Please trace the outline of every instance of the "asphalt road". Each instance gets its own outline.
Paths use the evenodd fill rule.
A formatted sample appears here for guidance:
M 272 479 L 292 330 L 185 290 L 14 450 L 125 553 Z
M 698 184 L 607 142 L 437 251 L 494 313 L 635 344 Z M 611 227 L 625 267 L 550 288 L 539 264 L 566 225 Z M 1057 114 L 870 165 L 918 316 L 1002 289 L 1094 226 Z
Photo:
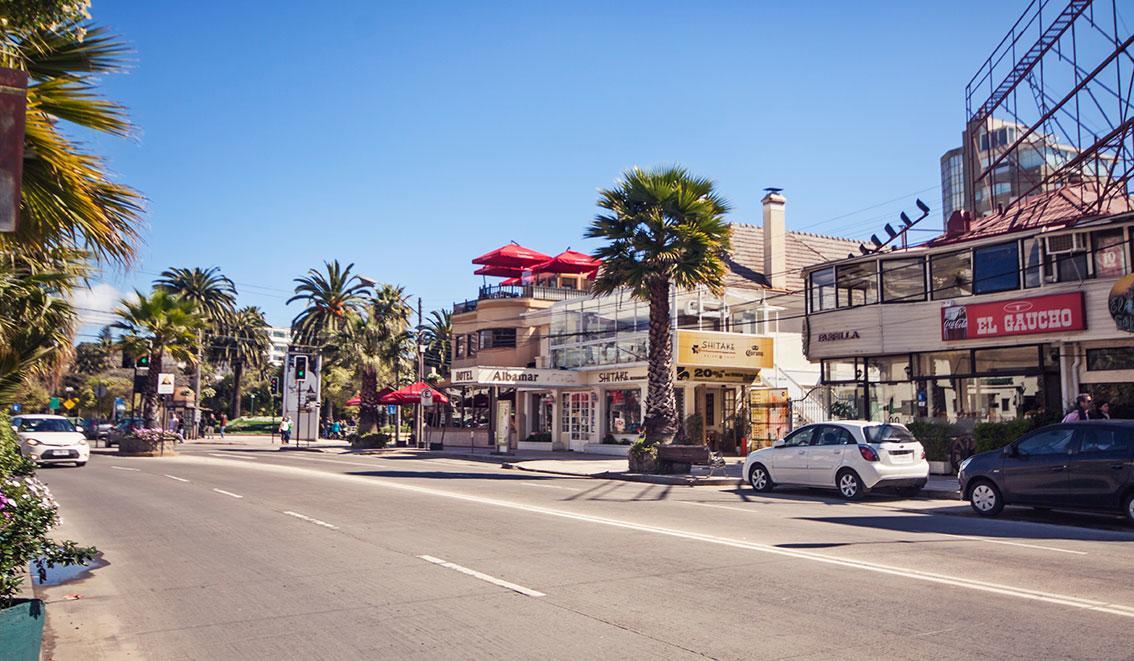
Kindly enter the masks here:
M 83 580 L 46 588 L 51 658 L 247 659 L 716 658 L 1129 659 L 1134 652 L 1134 533 L 1106 520 L 1094 528 L 1014 518 L 989 521 L 957 514 L 955 502 L 883 500 L 851 504 L 805 491 L 757 496 L 749 489 L 668 486 L 543 476 L 463 460 L 330 455 L 194 446 L 176 459 L 94 457 L 86 468 L 41 470 L 64 509 L 63 535 L 100 547 L 108 563 Z

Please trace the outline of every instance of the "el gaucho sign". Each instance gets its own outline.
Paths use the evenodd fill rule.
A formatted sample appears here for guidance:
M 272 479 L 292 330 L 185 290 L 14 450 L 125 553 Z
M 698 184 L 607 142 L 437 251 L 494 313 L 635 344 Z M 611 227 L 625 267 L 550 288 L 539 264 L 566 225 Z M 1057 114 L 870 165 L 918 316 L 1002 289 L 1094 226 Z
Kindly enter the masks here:
M 1086 330 L 1086 321 L 1083 291 L 1001 301 L 951 306 L 942 309 L 942 339 L 946 341 L 1026 335 Z

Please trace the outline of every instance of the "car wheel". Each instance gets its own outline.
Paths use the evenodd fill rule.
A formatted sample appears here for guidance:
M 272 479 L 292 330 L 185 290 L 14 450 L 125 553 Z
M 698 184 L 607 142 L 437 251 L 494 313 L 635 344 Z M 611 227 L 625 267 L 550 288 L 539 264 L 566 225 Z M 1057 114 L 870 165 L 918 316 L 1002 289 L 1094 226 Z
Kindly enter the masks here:
M 981 480 L 970 489 L 969 496 L 970 505 L 975 512 L 982 516 L 996 516 L 1001 512 L 1004 506 L 1002 495 L 997 487 L 992 483 L 986 480 Z
M 749 473 L 749 482 L 753 489 L 759 492 L 769 492 L 775 487 L 766 468 L 761 464 L 754 464 Z
M 858 500 L 863 496 L 865 491 L 861 479 L 857 473 L 850 469 L 843 469 L 836 477 L 836 486 L 841 496 L 847 500 Z
M 1126 495 L 1123 501 L 1123 511 L 1128 522 L 1129 523 L 1134 524 L 1134 491 L 1132 491 Z

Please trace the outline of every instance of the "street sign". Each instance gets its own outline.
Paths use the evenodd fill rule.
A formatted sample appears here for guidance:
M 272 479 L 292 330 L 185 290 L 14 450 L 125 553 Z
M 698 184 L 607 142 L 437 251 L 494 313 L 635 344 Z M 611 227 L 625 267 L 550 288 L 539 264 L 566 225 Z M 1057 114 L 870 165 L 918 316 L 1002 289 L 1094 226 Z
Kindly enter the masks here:
M 11 413 L 16 414 L 20 413 L 22 410 L 22 404 L 18 403 L 13 403 L 15 404 L 11 404 L 10 409 Z
M 53 411 L 58 409 L 60 406 L 60 397 L 50 397 L 48 408 Z
M 116 397 L 114 401 L 114 407 L 116 411 L 124 411 L 126 407 L 125 399 L 121 397 Z
M 430 407 L 433 406 L 434 399 L 433 398 L 433 391 L 430 389 L 425 389 L 421 391 L 420 399 L 421 397 L 421 404 L 426 407 Z
M 62 402 L 64 408 L 69 411 L 77 405 L 78 401 L 72 398 L 68 398 Z
M 174 391 L 174 373 L 160 373 L 157 388 L 157 394 L 162 395 L 172 395 Z
M 388 406 L 387 404 L 387 414 L 391 416 L 396 415 L 397 410 L 397 406 L 393 404 L 389 404 Z

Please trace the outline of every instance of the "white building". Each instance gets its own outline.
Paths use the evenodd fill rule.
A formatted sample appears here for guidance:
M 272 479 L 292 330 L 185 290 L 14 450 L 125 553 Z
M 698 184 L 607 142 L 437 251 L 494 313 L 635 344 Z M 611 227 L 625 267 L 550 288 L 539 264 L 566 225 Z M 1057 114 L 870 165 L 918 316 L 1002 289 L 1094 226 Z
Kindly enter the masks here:
M 268 329 L 271 345 L 269 353 L 269 363 L 276 366 L 283 364 L 286 358 L 291 336 L 290 328 L 271 327 Z

